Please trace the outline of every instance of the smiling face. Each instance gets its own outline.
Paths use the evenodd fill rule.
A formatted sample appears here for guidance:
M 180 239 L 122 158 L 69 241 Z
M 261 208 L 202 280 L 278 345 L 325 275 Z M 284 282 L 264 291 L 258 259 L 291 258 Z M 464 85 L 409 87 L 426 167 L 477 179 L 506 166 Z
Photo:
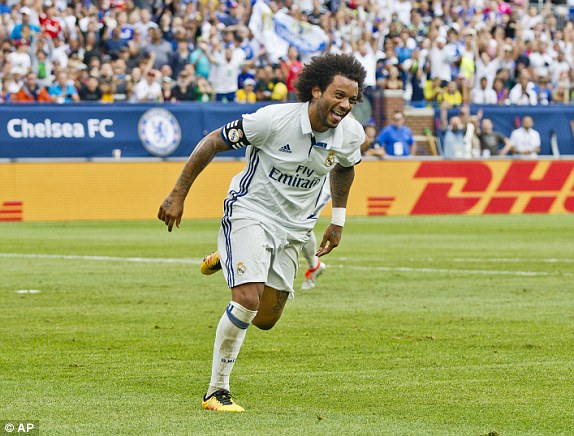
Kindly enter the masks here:
M 348 115 L 358 98 L 358 83 L 343 76 L 335 75 L 330 85 L 322 92 L 317 85 L 312 91 L 313 99 L 309 111 L 309 113 L 312 129 L 318 132 L 323 132 L 331 128 L 336 128 L 343 118 Z

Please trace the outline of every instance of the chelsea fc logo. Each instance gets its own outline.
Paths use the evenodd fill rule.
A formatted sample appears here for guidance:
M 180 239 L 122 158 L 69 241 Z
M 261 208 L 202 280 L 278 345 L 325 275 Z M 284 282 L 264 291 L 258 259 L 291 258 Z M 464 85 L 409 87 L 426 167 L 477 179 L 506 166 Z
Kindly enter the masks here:
M 141 142 L 146 150 L 155 156 L 163 157 L 168 156 L 174 152 L 180 144 L 181 138 L 181 131 L 179 123 L 173 114 L 167 110 L 162 108 L 155 108 L 147 111 L 143 114 L 138 123 L 138 135 Z

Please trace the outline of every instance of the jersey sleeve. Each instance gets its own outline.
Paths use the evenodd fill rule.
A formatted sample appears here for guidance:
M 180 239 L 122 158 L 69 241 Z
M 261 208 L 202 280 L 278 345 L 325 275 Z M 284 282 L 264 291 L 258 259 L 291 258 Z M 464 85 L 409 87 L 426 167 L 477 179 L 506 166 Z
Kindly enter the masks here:
M 365 135 L 364 130 L 358 122 L 352 123 L 352 128 L 349 128 L 345 136 L 345 142 L 343 150 L 347 151 L 340 156 L 339 155 L 338 163 L 344 167 L 351 167 L 361 162 L 361 155 L 360 148 L 365 140 Z
M 265 144 L 271 133 L 272 119 L 271 111 L 267 110 L 267 107 L 263 107 L 254 113 L 243 115 L 243 131 L 249 143 L 260 149 Z
M 261 148 L 268 138 L 270 133 L 271 117 L 267 112 L 260 109 L 256 112 L 251 114 L 244 114 L 242 118 L 237 120 L 232 121 L 224 125 L 221 129 L 221 135 L 228 146 L 232 149 L 237 149 L 246 147 L 250 145 Z

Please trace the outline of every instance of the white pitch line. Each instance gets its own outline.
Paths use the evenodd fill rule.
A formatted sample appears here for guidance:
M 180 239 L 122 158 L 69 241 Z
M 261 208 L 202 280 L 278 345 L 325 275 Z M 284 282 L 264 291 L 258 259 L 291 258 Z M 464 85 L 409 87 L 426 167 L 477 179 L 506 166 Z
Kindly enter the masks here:
M 487 259 L 477 258 L 453 258 L 452 261 L 456 262 L 491 263 L 515 263 L 524 262 L 547 263 L 574 263 L 574 259 L 570 259 L 564 258 L 565 259 L 551 258 L 532 259 L 524 258 L 491 258 Z
M 3 253 L 0 253 L 0 258 L 19 258 L 42 259 L 53 259 L 76 260 L 86 260 L 103 261 L 122 262 L 145 263 L 162 263 L 185 264 L 193 264 L 197 265 L 201 264 L 201 261 L 197 259 L 181 258 L 152 258 L 130 257 L 97 256 L 64 255 L 36 254 Z
M 562 272 L 513 271 L 495 270 L 455 269 L 439 268 L 424 268 L 402 267 L 367 266 L 329 263 L 330 267 L 351 269 L 358 270 L 382 271 L 386 272 L 429 273 L 434 274 L 438 273 L 480 275 L 487 275 L 491 276 L 502 275 L 511 275 L 532 277 L 551 276 L 574 276 L 574 273 Z M 198 259 L 182 258 L 152 258 L 130 257 L 98 256 L 65 255 L 35 254 L 4 253 L 0 253 L 0 258 L 48 259 L 106 261 L 115 262 L 150 263 L 162 263 L 199 265 L 202 262 Z
M 427 268 L 399 267 L 364 266 L 352 265 L 335 265 L 329 264 L 329 266 L 362 270 L 373 270 L 389 272 L 405 272 L 428 273 L 443 273 L 466 274 L 487 275 L 491 276 L 496 275 L 511 275 L 537 277 L 544 276 L 555 276 L 559 275 L 568 276 L 574 276 L 574 273 L 560 272 L 547 272 L 525 271 L 484 270 L 464 269 Z

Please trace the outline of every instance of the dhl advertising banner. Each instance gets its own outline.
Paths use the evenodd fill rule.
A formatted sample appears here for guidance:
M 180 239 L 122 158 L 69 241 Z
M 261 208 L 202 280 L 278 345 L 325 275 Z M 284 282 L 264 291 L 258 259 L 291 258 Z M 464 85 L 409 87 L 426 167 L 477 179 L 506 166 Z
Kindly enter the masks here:
M 490 161 L 366 161 L 357 166 L 355 179 L 348 206 L 348 214 L 356 216 L 457 214 L 574 213 L 574 160 L 494 160 Z M 124 220 L 155 219 L 160 203 L 171 189 L 184 164 L 182 161 L 126 162 L 120 160 L 107 162 L 53 163 L 30 163 L 20 162 L 0 164 L 0 221 Z M 245 166 L 243 161 L 214 161 L 202 173 L 191 190 L 186 205 L 184 219 L 221 217 L 223 201 L 231 178 Z

